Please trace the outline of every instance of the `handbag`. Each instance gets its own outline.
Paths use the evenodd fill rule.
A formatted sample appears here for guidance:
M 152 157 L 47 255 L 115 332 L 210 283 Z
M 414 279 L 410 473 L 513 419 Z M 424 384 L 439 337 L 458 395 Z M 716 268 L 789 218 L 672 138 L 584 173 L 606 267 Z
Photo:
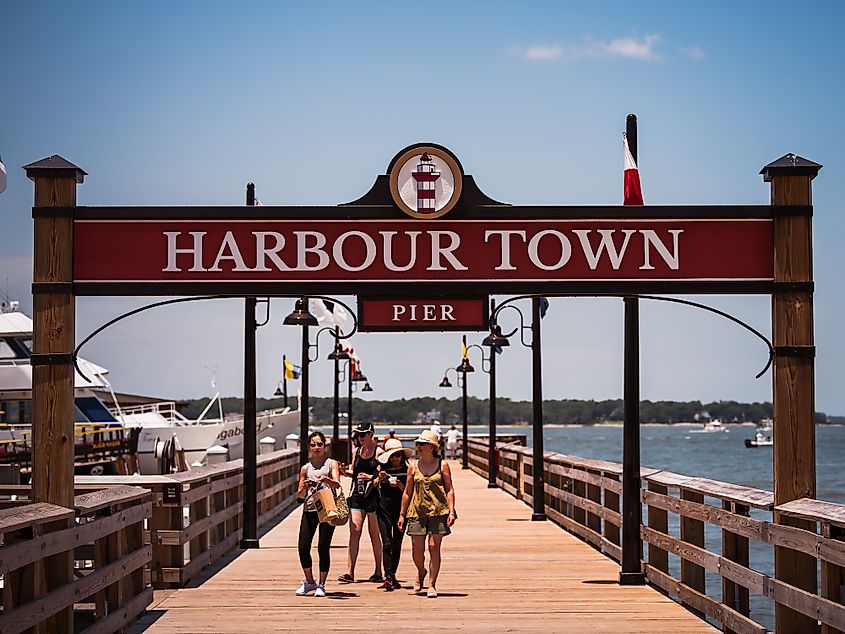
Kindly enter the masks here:
M 329 518 L 328 523 L 334 526 L 341 526 L 347 524 L 349 517 L 349 508 L 345 497 L 341 489 L 339 487 L 335 501 L 336 503 L 336 512 L 334 516 Z

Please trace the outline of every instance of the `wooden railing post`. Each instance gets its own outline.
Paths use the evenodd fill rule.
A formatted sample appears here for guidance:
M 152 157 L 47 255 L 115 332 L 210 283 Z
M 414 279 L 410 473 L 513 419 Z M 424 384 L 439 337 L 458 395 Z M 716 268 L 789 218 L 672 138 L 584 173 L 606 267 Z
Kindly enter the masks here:
M 668 534 L 668 511 L 652 505 L 648 505 L 647 511 L 648 527 L 664 534 Z M 669 570 L 669 555 L 668 551 L 649 542 L 648 547 L 648 562 L 649 566 L 668 574 Z M 648 490 L 657 494 L 668 495 L 668 487 L 649 480 L 648 485 Z
M 616 513 L 620 512 L 620 497 L 618 493 L 605 488 L 603 493 L 604 497 L 604 507 Z M 604 537 L 613 544 L 619 546 L 620 544 L 620 527 L 612 522 L 604 521 Z M 615 473 L 607 472 L 603 472 L 603 477 L 609 480 L 619 482 L 619 477 Z
M 30 360 L 32 368 L 33 428 L 32 474 L 34 500 L 72 508 L 74 493 L 73 475 L 74 467 L 74 374 L 72 359 L 75 343 L 75 299 L 73 293 L 73 209 L 76 205 L 77 184 L 82 183 L 86 172 L 60 157 L 55 155 L 24 167 L 27 176 L 35 182 L 34 208 L 33 303 L 33 352 Z M 44 594 L 71 581 L 73 577 L 73 555 L 65 552 L 46 559 L 43 564 L 43 576 L 37 580 L 36 593 Z M 44 623 L 44 631 L 69 631 L 73 625 L 73 609 L 66 609 Z
M 822 596 L 836 603 L 845 604 L 845 566 L 838 565 L 823 559 L 821 573 Z M 823 522 L 821 534 L 826 538 L 845 542 L 845 528 L 833 525 L 829 522 Z M 826 624 L 822 624 L 822 634 L 844 634 L 842 630 Z
M 681 515 L 680 522 L 680 536 L 682 541 L 704 548 L 705 544 L 704 522 Z M 703 567 L 686 559 L 681 559 L 681 582 L 700 592 L 705 594 L 705 571 Z M 680 493 L 681 499 L 698 503 L 704 503 L 704 495 L 681 487 Z
M 749 539 L 726 529 L 722 529 L 722 556 L 747 568 L 749 567 Z M 737 611 L 744 616 L 749 616 L 750 612 L 748 588 L 738 584 L 726 577 L 722 577 L 722 602 L 729 607 Z M 749 507 L 739 503 L 723 500 L 723 508 L 727 511 L 745 517 L 749 517 Z M 731 632 L 735 630 L 725 629 L 725 632 Z
M 587 483 L 585 497 L 590 500 L 600 504 L 602 503 L 601 494 L 601 487 L 595 484 Z M 591 512 L 587 512 L 587 526 L 592 530 L 600 534 L 602 533 L 602 517 Z M 598 476 L 602 475 L 600 472 L 591 470 L 587 472 Z
M 816 498 L 815 440 L 814 357 L 812 262 L 812 213 L 774 213 L 774 289 L 772 297 L 772 335 L 775 354 L 773 369 L 774 498 L 776 506 L 801 498 Z M 791 153 L 762 168 L 764 180 L 771 183 L 771 203 L 773 207 L 799 206 L 812 209 L 812 181 L 822 166 Z M 817 566 L 815 558 L 784 547 L 775 546 L 775 577 L 780 580 L 812 593 L 817 592 Z M 815 631 L 816 621 L 778 603 L 776 607 L 776 630 L 783 634 L 796 634 Z M 808 524 L 795 518 L 781 517 L 776 512 L 775 522 L 810 530 Z

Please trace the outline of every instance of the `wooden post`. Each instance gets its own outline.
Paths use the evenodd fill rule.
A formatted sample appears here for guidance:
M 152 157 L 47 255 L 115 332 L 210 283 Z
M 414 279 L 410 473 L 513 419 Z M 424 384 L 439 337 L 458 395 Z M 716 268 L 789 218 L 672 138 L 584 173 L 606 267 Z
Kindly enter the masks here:
M 680 540 L 701 548 L 705 548 L 705 530 L 703 521 L 680 515 Z M 688 586 L 704 594 L 706 590 L 705 583 L 705 568 L 691 561 L 681 558 L 681 581 Z M 680 499 L 702 504 L 705 496 L 694 491 L 680 488 Z M 697 614 L 702 615 L 700 611 L 690 608 Z
M 814 345 L 812 298 L 812 181 L 822 166 L 793 154 L 788 154 L 761 169 L 765 181 L 771 183 L 771 203 L 773 207 L 800 206 L 805 210 L 791 210 L 785 214 L 773 208 L 774 282 L 772 301 L 772 329 L 775 352 L 773 375 L 774 502 L 776 506 L 804 497 L 816 498 L 815 456 Z M 775 546 L 775 578 L 814 594 L 817 590 L 817 565 L 814 557 L 783 547 Z M 816 631 L 816 620 L 776 603 L 776 630 L 784 634 Z M 774 513 L 776 523 L 814 530 L 813 524 Z
M 656 506 L 649 505 L 647 510 L 648 524 L 649 528 L 667 535 L 669 534 L 668 512 Z M 649 543 L 648 548 L 648 562 L 649 566 L 667 574 L 669 573 L 669 555 L 668 551 L 653 544 Z M 648 490 L 657 494 L 668 495 L 668 487 L 654 482 L 648 481 Z
M 749 567 L 749 538 L 726 529 L 722 529 L 722 555 L 725 559 L 736 562 L 745 567 Z M 722 603 L 746 616 L 750 615 L 749 589 L 723 576 L 722 581 Z M 740 503 L 724 500 L 723 507 L 726 511 L 747 517 L 749 516 L 749 507 Z M 733 634 L 734 630 L 726 627 L 723 631 Z
M 24 167 L 28 178 L 35 182 L 33 215 L 34 221 L 33 286 L 33 352 L 31 357 L 33 405 L 32 421 L 33 431 L 32 484 L 33 500 L 73 509 L 74 489 L 74 374 L 72 355 L 75 345 L 75 300 L 72 289 L 73 275 L 73 209 L 76 205 L 76 189 L 87 173 L 56 154 Z M 45 594 L 73 580 L 73 554 L 68 552 L 44 560 L 44 575 L 36 589 L 37 593 Z M 68 607 L 46 621 L 41 631 L 73 631 L 73 609 Z

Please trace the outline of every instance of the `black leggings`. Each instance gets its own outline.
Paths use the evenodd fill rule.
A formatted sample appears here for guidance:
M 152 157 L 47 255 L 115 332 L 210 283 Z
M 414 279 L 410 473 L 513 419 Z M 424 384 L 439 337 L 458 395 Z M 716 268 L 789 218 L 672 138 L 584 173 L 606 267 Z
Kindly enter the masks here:
M 395 517 L 387 513 L 380 507 L 377 516 L 378 523 L 383 549 L 383 564 L 385 575 L 395 575 L 397 570 L 401 554 L 401 547 L 404 534 L 397 526 L 398 518 L 398 509 Z
M 318 548 L 320 572 L 328 573 L 330 566 L 330 552 L 331 542 L 335 527 L 327 523 L 319 523 L 317 511 L 310 512 L 303 509 L 298 540 L 298 547 L 299 557 L 302 568 L 306 570 L 312 567 L 311 547 L 314 535 L 319 526 Z

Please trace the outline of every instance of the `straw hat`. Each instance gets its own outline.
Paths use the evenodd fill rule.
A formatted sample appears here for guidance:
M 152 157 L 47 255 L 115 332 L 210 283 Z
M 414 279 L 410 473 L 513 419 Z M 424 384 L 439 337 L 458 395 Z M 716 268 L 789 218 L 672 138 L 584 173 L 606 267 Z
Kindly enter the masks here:
M 422 443 L 431 444 L 437 447 L 441 446 L 440 445 L 440 440 L 436 432 L 429 430 L 425 430 L 421 432 L 419 437 L 415 440 L 415 444 L 418 443 Z
M 412 450 L 403 446 L 400 440 L 396 439 L 388 439 L 385 443 L 384 447 L 385 451 L 377 457 L 378 462 L 384 465 L 387 464 L 391 456 L 396 453 L 401 451 L 405 453 L 406 458 L 411 456 Z

